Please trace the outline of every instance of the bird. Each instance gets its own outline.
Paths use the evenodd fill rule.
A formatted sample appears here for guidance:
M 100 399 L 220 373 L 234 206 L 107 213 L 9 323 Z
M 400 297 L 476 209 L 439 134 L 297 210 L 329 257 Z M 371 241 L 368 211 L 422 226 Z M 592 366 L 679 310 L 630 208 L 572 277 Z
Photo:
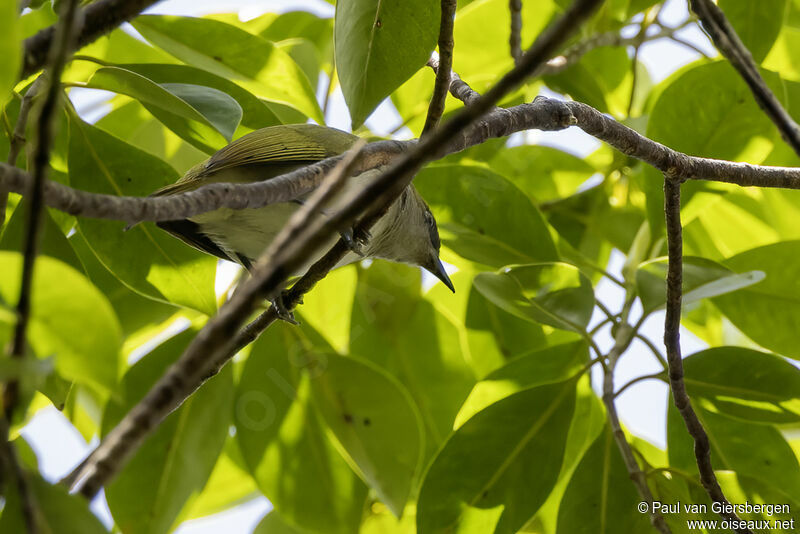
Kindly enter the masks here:
M 330 157 L 344 153 L 359 140 L 358 136 L 334 128 L 312 124 L 292 124 L 267 127 L 253 131 L 235 140 L 189 170 L 174 183 L 157 190 L 150 196 L 165 196 L 191 191 L 211 183 L 250 183 L 267 180 Z M 374 258 L 421 267 L 433 275 L 454 293 L 454 287 L 439 257 L 441 243 L 436 222 L 431 210 L 413 184 L 409 184 L 368 232 L 355 237 L 351 227 L 339 233 L 351 249 L 335 267 Z M 221 208 L 187 218 L 156 222 L 157 226 L 202 252 L 239 264 L 249 271 L 292 215 L 312 193 L 306 193 L 298 198 L 253 209 Z M 329 215 L 337 210 L 336 198 L 340 200 L 355 188 L 363 187 L 381 172 L 378 168 L 349 179 L 343 191 L 322 211 L 323 215 Z M 338 236 L 332 235 L 293 276 L 300 276 L 336 242 Z M 281 293 L 270 297 L 280 318 L 295 323 L 292 313 L 283 306 Z

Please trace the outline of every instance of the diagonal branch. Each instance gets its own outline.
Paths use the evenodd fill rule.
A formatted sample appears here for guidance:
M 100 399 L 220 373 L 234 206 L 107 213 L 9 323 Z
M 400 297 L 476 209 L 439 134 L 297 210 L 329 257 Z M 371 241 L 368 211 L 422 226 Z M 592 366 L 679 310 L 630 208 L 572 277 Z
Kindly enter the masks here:
M 494 107 L 499 100 L 517 87 L 543 63 L 572 32 L 599 4 L 601 0 L 576 0 L 561 18 L 542 32 L 518 66 L 504 76 L 487 94 L 463 109 L 385 171 L 371 184 L 351 196 L 343 209 L 327 218 L 318 218 L 305 222 L 296 238 L 276 250 L 268 260 L 263 257 L 255 264 L 251 276 L 197 335 L 175 365 L 188 361 L 197 362 L 185 375 L 166 375 L 145 397 L 107 436 L 84 463 L 81 472 L 76 476 L 78 492 L 90 498 L 113 477 L 150 432 L 186 398 L 191 391 L 213 367 L 207 362 L 215 362 L 235 348 L 236 334 L 245 320 L 264 296 L 275 292 L 290 273 L 294 271 L 331 235 L 363 214 L 361 221 L 367 225 L 404 190 L 421 166 L 440 155 L 446 145 L 459 136 L 476 120 Z M 172 387 L 160 390 L 165 381 L 172 382 Z M 158 410 L 149 409 L 148 403 L 155 404 Z
M 729 503 L 722 491 L 716 478 L 711 461 L 711 453 L 709 439 L 691 404 L 685 385 L 680 343 L 680 328 L 682 297 L 682 231 L 680 215 L 681 201 L 680 194 L 681 180 L 665 177 L 664 187 L 667 240 L 669 258 L 666 285 L 666 310 L 664 340 L 669 368 L 670 387 L 675 405 L 686 424 L 687 430 L 694 440 L 694 450 L 702 484 L 711 499 L 716 502 L 726 505 L 725 509 L 730 509 Z M 723 518 L 740 523 L 739 517 L 734 512 L 719 512 Z M 753 534 L 749 529 L 741 528 L 735 532 Z
M 437 127 L 444 111 L 447 94 L 450 87 L 454 44 L 453 35 L 454 22 L 457 0 L 441 0 L 441 17 L 438 44 L 439 51 L 438 58 L 439 67 L 436 71 L 436 76 L 433 93 L 427 115 L 425 124 L 422 131 L 422 137 Z
M 800 156 L 800 127 L 783 107 L 764 81 L 752 56 L 740 39 L 720 8 L 710 0 L 690 0 L 691 8 L 697 15 L 716 46 L 740 74 L 750 89 L 757 103 L 777 127 L 784 141 Z
M 522 26 L 522 0 L 509 0 L 509 9 L 511 18 L 509 42 L 510 52 L 515 64 L 518 64 L 522 56 L 521 34 Z
M 91 43 L 100 37 L 112 31 L 121 24 L 134 18 L 140 13 L 160 0 L 100 0 L 90 4 L 81 11 L 84 22 L 83 27 L 69 47 L 63 53 L 70 53 Z M 43 68 L 47 59 L 48 52 L 56 37 L 56 24 L 40 31 L 24 41 L 24 55 L 21 78 L 26 78 Z

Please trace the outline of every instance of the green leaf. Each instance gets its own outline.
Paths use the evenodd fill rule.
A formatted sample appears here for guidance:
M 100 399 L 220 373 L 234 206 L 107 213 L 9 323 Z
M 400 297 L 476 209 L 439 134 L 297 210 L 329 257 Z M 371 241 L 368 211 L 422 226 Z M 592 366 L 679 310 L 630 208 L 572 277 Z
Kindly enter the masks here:
M 242 372 L 236 395 L 234 414 L 236 436 L 247 468 L 262 491 L 285 521 L 301 530 L 339 534 L 352 534 L 360 523 L 367 489 L 363 482 L 356 476 L 328 438 L 311 398 L 311 378 L 324 370 L 324 360 L 300 328 L 282 325 L 273 325 L 256 341 Z
M 704 258 L 687 256 L 683 258 L 683 281 L 682 285 L 683 295 L 682 302 L 684 306 L 693 302 L 733 292 L 761 282 L 765 277 L 764 272 L 756 270 L 744 272 L 738 274 L 715 262 Z M 661 258 L 642 263 L 634 274 L 638 294 L 641 299 L 645 314 L 664 307 L 666 295 L 666 278 L 668 259 Z
M 752 2 L 748 0 L 719 0 L 719 6 L 756 63 L 760 63 L 766 56 L 777 38 L 782 26 L 786 7 L 786 0 L 764 0 L 757 2 Z
M 29 486 L 35 500 L 37 509 L 41 513 L 37 516 L 39 531 L 61 534 L 108 534 L 106 530 L 95 515 L 90 511 L 88 502 L 83 498 L 77 495 L 70 495 L 66 488 L 59 484 L 52 485 L 35 473 L 26 473 Z M 4 487 L 5 504 L 0 517 L 0 532 L 7 533 L 22 533 L 29 532 L 23 514 L 23 510 L 16 484 L 9 480 Z
M 48 256 L 60 260 L 83 274 L 84 267 L 62 231 L 53 219 L 49 211 L 45 209 L 41 220 L 37 246 L 38 254 Z M 23 252 L 23 245 L 27 231 L 27 220 L 28 202 L 23 198 L 15 209 L 6 225 L 4 226 L 2 236 L 0 240 L 0 250 L 6 250 L 18 252 Z
M 116 523 L 122 532 L 156 534 L 169 532 L 179 514 L 189 499 L 199 493 L 207 482 L 228 435 L 234 389 L 231 369 L 229 365 L 196 392 L 179 408 L 167 417 L 139 449 L 106 489 L 106 497 Z M 197 332 L 188 330 L 164 342 L 136 363 L 123 378 L 124 400 L 111 400 L 105 410 L 102 426 L 104 434 L 108 433 L 137 402 L 141 399 L 179 356 Z
M 552 261 L 557 259 L 557 254 L 547 226 L 540 213 L 523 192 L 506 179 L 484 167 L 459 165 L 439 165 L 422 170 L 416 177 L 414 182 L 421 194 L 433 209 L 445 245 L 466 259 L 495 267 L 516 263 L 529 263 L 537 261 Z
M 17 3 L 13 1 L 0 2 L 0 57 L 4 58 L 0 65 L 0 107 L 4 106 L 11 92 L 17 81 L 22 58 L 20 27 L 17 10 Z
M 241 124 L 251 129 L 257 129 L 282 123 L 277 116 L 271 111 L 267 104 L 252 93 L 227 79 L 198 68 L 187 65 L 181 65 L 146 63 L 139 63 L 135 64 L 122 64 L 117 66 L 137 73 L 159 84 L 174 84 L 181 83 L 202 86 L 219 90 L 234 99 L 242 110 Z
M 334 34 L 337 71 L 344 96 L 349 108 L 353 128 L 358 128 L 380 102 L 425 64 L 436 45 L 440 18 L 440 3 L 423 0 L 406 0 L 402 2 L 384 2 L 372 0 L 339 0 L 336 5 Z
M 235 82 L 260 98 L 274 103 L 291 107 L 322 124 L 323 118 L 313 90 L 306 76 L 290 56 L 268 41 L 228 24 L 210 19 L 172 16 L 142 15 L 136 18 L 133 25 L 145 38 L 184 62 Z M 284 112 L 279 105 L 272 109 L 280 118 Z
M 422 422 L 411 397 L 399 382 L 377 366 L 366 361 L 327 353 L 325 357 L 325 370 L 311 382 L 312 391 L 318 410 L 361 475 L 376 492 L 379 498 L 399 517 L 402 513 L 421 465 L 424 450 Z
M 594 168 L 585 161 L 561 150 L 543 146 L 525 145 L 501 150 L 488 163 L 492 170 L 507 178 L 535 202 L 546 202 L 566 197 L 575 193 L 578 187 L 591 177 L 595 172 Z
M 80 230 L 101 262 L 128 287 L 150 298 L 189 307 L 210 315 L 216 311 L 214 284 L 216 259 L 198 252 L 150 224 L 141 224 L 126 232 L 122 231 L 125 223 L 103 220 L 81 219 L 79 223 Z M 118 195 L 145 196 L 164 185 L 175 181 L 177 176 L 174 170 L 162 161 L 123 142 L 73 116 L 70 121 L 70 141 L 69 160 L 70 182 L 73 187 L 94 192 Z
M 715 470 L 733 470 L 739 475 L 751 477 L 791 498 L 800 494 L 800 465 L 789 445 L 779 431 L 768 425 L 748 423 L 704 410 L 699 403 L 693 403 L 696 412 L 709 437 L 712 459 Z M 667 418 L 667 435 L 669 460 L 670 466 L 696 473 L 697 468 L 693 450 L 693 441 L 686 429 L 685 424 L 674 405 L 670 401 Z
M 65 378 L 98 387 L 107 392 L 115 390 L 121 341 L 120 327 L 113 310 L 105 296 L 81 273 L 57 260 L 44 255 L 36 259 L 31 297 L 31 314 L 27 340 L 39 357 L 55 356 L 55 369 Z M 7 310 L 16 305 L 19 296 L 22 267 L 22 255 L 14 252 L 0 252 L 0 294 Z
M 775 355 L 738 347 L 714 347 L 694 354 L 684 360 L 685 381 L 688 392 L 694 401 L 709 409 L 750 422 L 777 423 L 800 423 L 800 370 L 784 359 Z
M 528 389 L 505 398 L 475 415 L 454 433 L 442 448 L 427 472 L 419 497 L 417 524 L 419 534 L 464 531 L 506 533 L 516 532 L 531 518 L 546 499 L 558 477 L 574 407 L 575 380 Z
M 301 531 L 293 527 L 282 519 L 278 513 L 273 510 L 266 515 L 258 524 L 252 534 L 302 534 Z
M 594 295 L 590 281 L 575 267 L 561 263 L 549 263 L 512 266 L 507 267 L 495 273 L 482 273 L 476 276 L 474 282 L 476 288 L 489 300 L 506 311 L 526 320 L 580 333 L 585 331 L 591 317 L 594 306 Z
M 219 456 L 207 483 L 188 509 L 184 507 L 184 512 L 181 517 L 188 519 L 211 515 L 233 507 L 259 495 L 255 482 L 244 467 L 244 462 L 234 437 L 228 437 L 223 450 Z
M 523 355 L 511 360 L 503 367 L 491 373 L 476 384 L 458 414 L 454 425 L 457 429 L 477 413 L 494 403 L 520 391 L 545 384 L 562 381 L 576 374 L 589 360 L 588 347 L 585 341 L 578 341 L 537 350 L 527 355 Z
M 628 473 L 609 426 L 608 425 L 587 452 L 573 474 L 559 508 L 557 534 L 598 534 L 622 532 L 644 532 L 648 530 L 650 521 L 648 515 L 639 512 L 635 506 L 641 501 Z
M 216 89 L 182 83 L 166 83 L 160 85 L 134 72 L 118 67 L 104 67 L 97 70 L 87 83 L 88 87 L 106 90 L 129 96 L 138 100 L 157 118 L 184 139 L 208 153 L 212 153 L 226 145 L 230 141 L 242 115 L 242 109 L 236 101 L 225 93 Z
M 431 458 L 451 431 L 456 414 L 475 382 L 475 376 L 470 361 L 480 357 L 480 353 L 472 354 L 462 343 L 462 335 L 458 328 L 459 320 L 420 298 L 420 271 L 404 265 L 376 261 L 369 268 L 360 271 L 350 325 L 350 353 L 364 356 L 379 365 L 400 381 L 412 396 L 425 425 L 426 461 Z M 452 297 L 449 291 L 442 298 Z
M 709 63 L 701 61 L 686 68 L 663 82 L 656 92 L 657 96 L 648 120 L 647 137 L 688 154 L 756 164 L 761 163 L 771 151 L 776 137 L 775 127 L 754 101 L 750 90 L 735 70 L 725 61 Z M 663 177 L 660 172 L 646 165 L 643 186 L 647 199 L 648 215 L 654 237 L 663 233 Z M 727 188 L 695 181 L 691 181 L 682 185 L 682 198 L 683 210 L 690 208 L 696 193 L 710 189 L 725 192 Z M 767 83 L 779 83 L 774 74 L 764 73 Z M 688 116 L 692 118 L 692 128 L 684 128 Z M 695 211 L 699 214 L 705 213 L 701 204 Z M 707 96 L 703 100 L 695 97 L 701 93 Z
M 800 357 L 796 334 L 796 325 L 800 323 L 800 267 L 796 260 L 800 252 L 800 241 L 785 241 L 745 251 L 724 261 L 724 265 L 737 273 L 757 269 L 766 273 L 766 278 L 757 284 L 734 293 L 714 298 L 713 302 L 732 323 L 747 336 L 765 348 L 796 359 Z

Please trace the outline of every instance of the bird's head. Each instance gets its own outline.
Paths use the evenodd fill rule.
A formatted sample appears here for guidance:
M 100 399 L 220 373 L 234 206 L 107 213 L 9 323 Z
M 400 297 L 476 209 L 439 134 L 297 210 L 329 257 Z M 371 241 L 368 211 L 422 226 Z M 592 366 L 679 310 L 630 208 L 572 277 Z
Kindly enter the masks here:
M 413 186 L 409 185 L 392 205 L 387 213 L 377 224 L 371 240 L 368 255 L 393 261 L 420 266 L 432 274 L 454 292 L 454 287 L 439 258 L 440 240 L 437 225 L 431 210 Z

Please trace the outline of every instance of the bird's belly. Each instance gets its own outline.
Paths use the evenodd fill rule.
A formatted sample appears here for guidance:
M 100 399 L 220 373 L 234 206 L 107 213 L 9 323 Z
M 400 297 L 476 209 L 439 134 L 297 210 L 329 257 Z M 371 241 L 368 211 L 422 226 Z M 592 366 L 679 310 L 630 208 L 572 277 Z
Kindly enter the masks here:
M 277 203 L 262 208 L 237 210 L 224 208 L 196 216 L 189 219 L 199 225 L 201 231 L 213 241 L 233 259 L 240 255 L 255 261 L 269 246 L 291 216 L 300 206 L 295 203 Z M 323 256 L 338 241 L 338 235 L 334 234 L 312 254 L 302 267 L 291 275 L 298 276 L 304 274 L 310 266 Z M 355 254 L 349 253 L 337 266 L 345 265 L 361 259 Z

